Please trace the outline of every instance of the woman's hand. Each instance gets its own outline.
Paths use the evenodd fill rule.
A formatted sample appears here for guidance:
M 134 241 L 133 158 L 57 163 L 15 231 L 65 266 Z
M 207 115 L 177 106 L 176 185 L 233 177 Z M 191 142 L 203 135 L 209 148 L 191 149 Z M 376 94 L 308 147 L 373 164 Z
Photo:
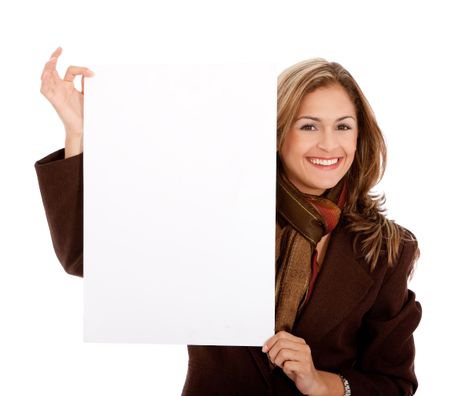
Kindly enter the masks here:
M 62 51 L 62 47 L 58 47 L 51 56 L 50 60 L 46 63 L 41 76 L 41 87 L 40 92 L 48 99 L 55 109 L 62 121 L 66 131 L 66 139 L 78 139 L 82 138 L 83 130 L 83 106 L 84 84 L 84 78 L 94 76 L 93 72 L 85 67 L 70 66 L 67 70 L 64 79 L 60 78 L 56 70 L 56 66 L 57 60 Z M 82 88 L 81 92 L 75 89 L 73 81 L 76 75 L 82 75 L 81 85 L 82 83 Z
M 339 376 L 335 374 L 317 370 L 314 365 L 312 358 L 311 351 L 304 339 L 295 336 L 285 331 L 280 331 L 265 342 L 262 351 L 267 353 L 271 361 L 278 366 L 282 368 L 283 372 L 294 382 L 299 391 L 306 395 L 325 395 L 330 396 L 335 394 L 340 395 L 344 394 L 344 390 L 342 382 Z

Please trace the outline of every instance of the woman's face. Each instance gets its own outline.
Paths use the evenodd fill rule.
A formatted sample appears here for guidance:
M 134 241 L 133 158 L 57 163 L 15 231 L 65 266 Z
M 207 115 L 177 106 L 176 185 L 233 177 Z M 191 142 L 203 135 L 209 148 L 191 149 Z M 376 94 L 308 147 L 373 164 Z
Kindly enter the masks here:
M 287 133 L 283 144 L 280 150 L 280 156 L 287 176 L 292 183 L 302 192 L 315 195 L 321 195 L 325 190 L 335 186 L 342 178 L 350 168 L 354 158 L 357 143 L 358 129 L 356 111 L 350 98 L 342 86 L 337 83 L 326 87 L 321 87 L 306 95 L 302 101 L 296 118 L 292 127 Z

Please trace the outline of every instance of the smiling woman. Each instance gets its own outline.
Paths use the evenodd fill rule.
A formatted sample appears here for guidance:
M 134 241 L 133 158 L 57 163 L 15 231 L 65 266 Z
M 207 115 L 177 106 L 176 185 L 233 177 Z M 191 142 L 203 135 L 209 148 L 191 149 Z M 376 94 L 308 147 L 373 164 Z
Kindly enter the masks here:
M 384 140 L 368 102 L 351 74 L 337 63 L 315 58 L 298 63 L 285 70 L 278 79 L 276 235 L 275 334 L 264 343 L 263 347 L 188 345 L 189 363 L 183 395 L 351 395 L 412 395 L 419 385 L 414 371 L 415 348 L 413 334 L 421 319 L 421 307 L 408 287 L 408 280 L 418 256 L 418 246 L 414 234 L 384 217 L 382 207 L 383 197 L 372 195 L 371 190 L 383 175 L 386 156 Z M 59 47 L 46 65 L 42 74 L 41 92 L 54 106 L 66 127 L 66 147 L 36 162 L 35 167 L 56 254 L 67 273 L 83 276 L 83 93 L 73 88 L 74 76 L 92 77 L 94 73 L 83 67 L 69 67 L 64 80 L 59 78 L 55 66 L 61 51 Z
M 382 134 L 367 100 L 351 74 L 337 63 L 317 58 L 297 63 L 286 70 L 279 76 L 277 137 L 278 147 L 277 218 L 276 335 L 268 340 L 263 349 L 304 394 L 368 394 L 401 395 L 414 393 L 418 385 L 414 370 L 414 344 L 412 334 L 421 319 L 421 307 L 407 286 L 407 281 L 418 255 L 417 241 L 412 233 L 386 218 L 382 209 L 383 197 L 372 195 L 371 190 L 383 175 L 386 159 L 386 147 Z

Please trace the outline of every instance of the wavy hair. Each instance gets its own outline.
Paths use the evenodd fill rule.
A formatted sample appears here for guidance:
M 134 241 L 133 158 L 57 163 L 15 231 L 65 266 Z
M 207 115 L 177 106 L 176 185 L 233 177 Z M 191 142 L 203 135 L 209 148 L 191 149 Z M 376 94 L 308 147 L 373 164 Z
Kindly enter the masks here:
M 392 266 L 398 257 L 401 239 L 407 239 L 418 243 L 411 232 L 402 232 L 402 228 L 384 215 L 385 211 L 383 207 L 385 202 L 385 194 L 375 194 L 370 191 L 381 179 L 385 170 L 387 155 L 386 145 L 381 131 L 377 123 L 373 110 L 356 81 L 348 71 L 336 62 L 329 62 L 322 58 L 313 58 L 295 64 L 283 71 L 278 78 L 277 147 L 278 151 L 284 142 L 285 136 L 293 124 L 302 100 L 306 95 L 318 88 L 338 83 L 345 89 L 353 103 L 357 114 L 358 134 L 356 153 L 351 167 L 348 172 L 348 198 L 342 214 L 346 229 L 354 234 L 353 245 L 355 251 L 360 241 L 360 250 L 372 271 L 375 267 L 381 253 L 385 251 L 389 266 Z M 416 259 L 419 254 L 416 250 Z

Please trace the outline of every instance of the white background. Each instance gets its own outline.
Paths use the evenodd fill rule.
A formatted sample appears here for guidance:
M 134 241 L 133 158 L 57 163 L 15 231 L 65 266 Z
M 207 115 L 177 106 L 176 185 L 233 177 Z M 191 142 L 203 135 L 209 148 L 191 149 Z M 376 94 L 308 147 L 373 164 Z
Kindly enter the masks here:
M 420 242 L 422 254 L 412 285 L 423 307 L 423 319 L 415 335 L 417 351 L 416 370 L 420 383 L 418 395 L 444 394 L 447 388 L 448 344 L 449 325 L 445 323 L 448 306 L 448 256 L 444 249 L 447 243 L 444 234 L 450 221 L 446 204 L 449 165 L 446 158 L 449 150 L 448 94 L 449 90 L 448 21 L 443 2 L 382 2 L 240 1 L 139 2 L 41 1 L 1 2 L 0 11 L 1 62 L 0 111 L 1 116 L 0 273 L 1 324 L 0 329 L 0 395 L 44 395 L 151 395 L 180 395 L 186 372 L 186 349 L 180 346 L 82 344 L 82 280 L 65 274 L 60 267 L 53 250 L 34 171 L 34 162 L 65 144 L 62 124 L 51 106 L 39 92 L 42 67 L 58 45 L 64 48 L 57 70 L 63 75 L 70 64 L 88 66 L 97 63 L 126 63 L 180 61 L 275 60 L 282 69 L 297 61 L 316 56 L 339 62 L 352 73 L 368 98 L 387 139 L 390 157 L 385 179 L 378 189 L 387 193 L 388 216 L 414 231 Z

